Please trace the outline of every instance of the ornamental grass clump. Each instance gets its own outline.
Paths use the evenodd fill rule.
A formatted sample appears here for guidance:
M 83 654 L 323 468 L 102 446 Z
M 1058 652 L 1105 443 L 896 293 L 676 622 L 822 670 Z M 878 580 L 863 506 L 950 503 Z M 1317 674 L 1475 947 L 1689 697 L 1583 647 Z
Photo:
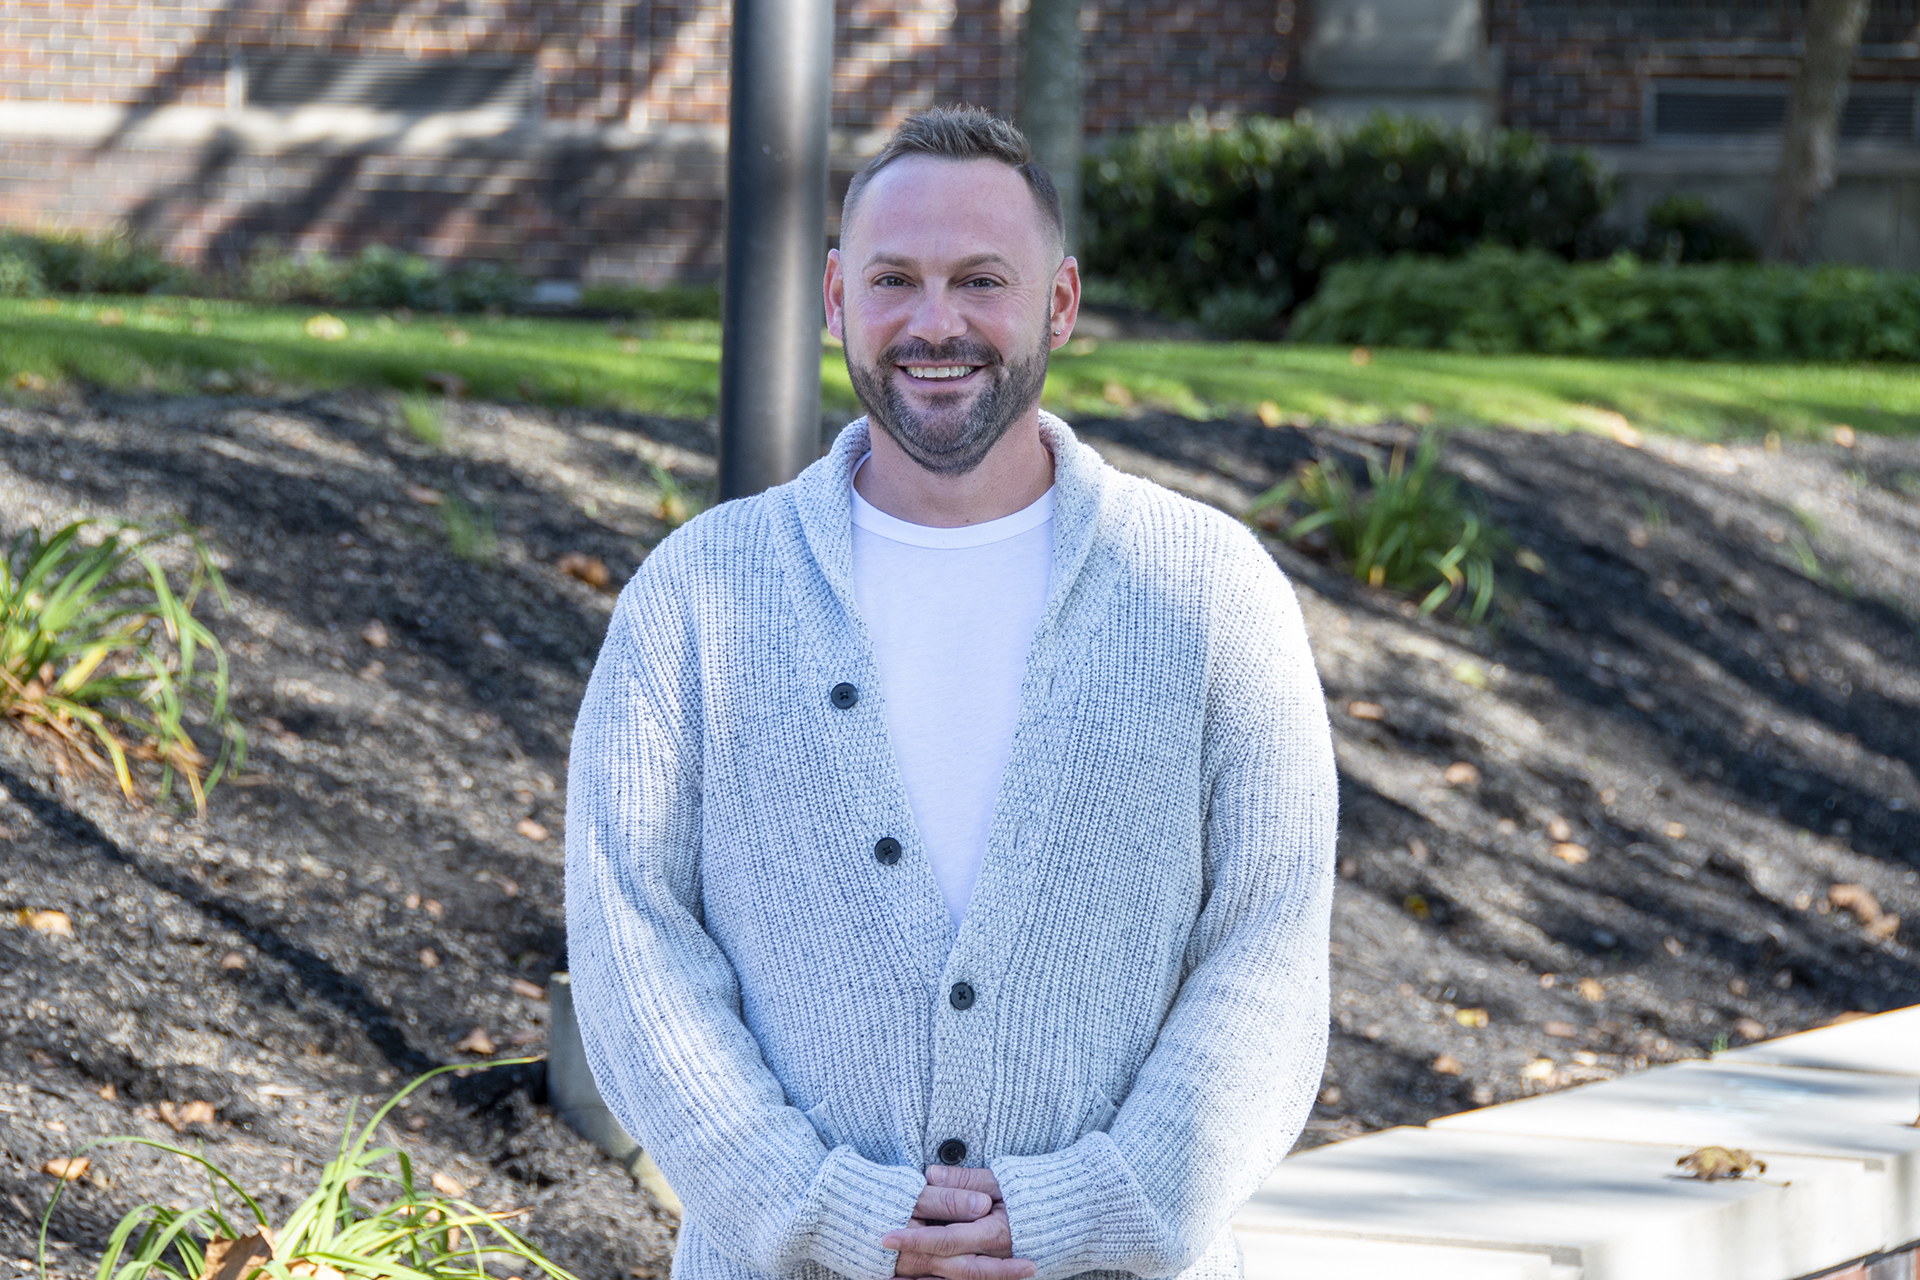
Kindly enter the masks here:
M 240 1182 L 202 1155 L 165 1142 L 132 1136 L 107 1137 L 85 1144 L 64 1167 L 84 1169 L 85 1151 L 112 1145 L 146 1146 L 199 1165 L 208 1173 L 208 1202 L 184 1209 L 150 1202 L 132 1209 L 117 1223 L 96 1272 L 97 1280 L 495 1280 L 506 1274 L 531 1276 L 537 1271 L 554 1280 L 576 1280 L 505 1223 L 527 1211 L 489 1212 L 466 1200 L 457 1183 L 440 1173 L 420 1187 L 412 1158 L 398 1147 L 372 1145 L 380 1124 L 403 1098 L 435 1076 L 459 1068 L 450 1065 L 425 1074 L 389 1099 L 355 1136 L 351 1103 L 336 1157 L 323 1166 L 314 1189 L 277 1228 Z M 41 1225 L 39 1260 L 42 1280 L 46 1280 L 46 1237 L 54 1209 L 66 1187 L 64 1180 L 50 1201 Z M 490 1065 L 519 1065 L 532 1059 L 517 1059 Z
M 1453 599 L 1475 622 L 1484 617 L 1495 588 L 1494 556 L 1503 539 L 1477 504 L 1461 493 L 1457 477 L 1437 470 L 1443 439 L 1438 431 L 1424 431 L 1410 465 L 1405 444 L 1396 444 L 1385 467 L 1372 457 L 1367 460 L 1369 485 L 1363 488 L 1337 459 L 1326 459 L 1303 467 L 1295 477 L 1261 494 L 1248 509 L 1247 519 L 1292 541 L 1329 539 L 1347 569 L 1368 585 L 1412 593 L 1424 592 L 1418 608 L 1428 614 Z
M 201 593 L 209 584 L 226 606 L 226 587 L 206 545 L 184 526 L 149 527 L 130 522 L 80 520 L 45 537 L 36 526 L 17 533 L 0 557 L 0 718 L 50 742 L 102 773 L 111 773 L 128 799 L 135 797 L 131 759 L 160 765 L 160 798 L 168 798 L 177 779 L 183 781 L 198 810 L 204 810 L 208 791 L 244 764 L 245 736 L 229 707 L 227 658 L 213 635 L 192 611 Z M 185 592 L 176 591 L 157 554 L 162 543 L 181 538 L 191 547 L 193 565 Z M 189 729 L 189 711 L 218 742 L 211 760 Z

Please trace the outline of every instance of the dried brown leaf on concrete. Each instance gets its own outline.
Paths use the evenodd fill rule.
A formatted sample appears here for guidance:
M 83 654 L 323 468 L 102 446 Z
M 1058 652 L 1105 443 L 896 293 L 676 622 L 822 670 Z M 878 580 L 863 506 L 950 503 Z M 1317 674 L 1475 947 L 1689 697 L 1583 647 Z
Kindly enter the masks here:
M 1578 1029 L 1574 1024 L 1558 1020 L 1551 1020 L 1544 1023 L 1542 1029 L 1548 1036 L 1565 1039 L 1569 1039 L 1577 1037 L 1579 1033 Z
M 535 842 L 543 842 L 549 838 L 548 829 L 542 824 L 532 818 L 522 818 L 516 822 L 514 830 L 521 836 Z
M 1584 846 L 1570 842 L 1560 842 L 1552 846 L 1550 853 L 1555 857 L 1571 865 L 1577 866 L 1589 861 L 1590 851 Z
M 90 1166 L 90 1160 L 85 1157 L 55 1157 L 45 1162 L 41 1168 L 43 1174 L 67 1181 L 74 1181 L 84 1176 Z
M 1709 1181 L 1738 1179 L 1745 1176 L 1758 1176 L 1766 1173 L 1766 1163 L 1745 1150 L 1718 1146 L 1706 1146 L 1692 1152 L 1676 1161 L 1676 1167 L 1687 1170 L 1687 1176 L 1697 1180 Z
M 420 950 L 418 957 L 421 966 L 429 969 L 437 967 L 441 962 L 440 958 L 435 950 L 429 946 Z
M 545 988 L 525 979 L 516 977 L 511 980 L 510 987 L 517 994 L 529 999 L 538 1000 L 544 1000 L 547 994 Z
M 466 1189 L 462 1183 L 447 1173 L 437 1171 L 430 1177 L 430 1183 L 434 1190 L 444 1196 L 462 1198 L 466 1197 Z
M 1356 719 L 1367 721 L 1382 721 L 1385 716 L 1385 708 L 1380 704 L 1367 701 L 1350 701 L 1347 707 L 1348 714 Z
M 1480 780 L 1480 773 L 1476 766 L 1468 762 L 1462 761 L 1450 764 L 1443 773 L 1443 780 L 1449 787 L 1466 787 L 1476 785 Z
M 1431 1065 L 1431 1070 L 1437 1074 L 1456 1076 L 1461 1074 L 1463 1070 L 1462 1064 L 1452 1055 L 1443 1053 L 1436 1057 Z
M 1547 823 L 1547 831 L 1551 840 L 1562 843 L 1571 841 L 1573 832 L 1569 823 L 1562 817 L 1554 814 Z
M 1596 1003 L 1603 1001 L 1606 997 L 1605 990 L 1599 981 L 1590 977 L 1579 979 L 1578 988 L 1579 993 L 1587 1002 Z

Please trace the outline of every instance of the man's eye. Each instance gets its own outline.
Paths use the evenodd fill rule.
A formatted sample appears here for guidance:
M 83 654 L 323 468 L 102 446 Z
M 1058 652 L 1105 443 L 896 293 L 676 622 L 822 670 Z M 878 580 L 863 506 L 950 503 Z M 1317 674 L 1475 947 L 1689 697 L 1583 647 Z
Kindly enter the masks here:
M 999 281 L 989 278 L 982 277 L 971 279 L 965 282 L 965 287 L 974 288 L 990 288 L 998 286 Z
M 900 287 L 908 283 L 904 277 L 890 273 L 877 278 L 874 282 L 877 287 Z

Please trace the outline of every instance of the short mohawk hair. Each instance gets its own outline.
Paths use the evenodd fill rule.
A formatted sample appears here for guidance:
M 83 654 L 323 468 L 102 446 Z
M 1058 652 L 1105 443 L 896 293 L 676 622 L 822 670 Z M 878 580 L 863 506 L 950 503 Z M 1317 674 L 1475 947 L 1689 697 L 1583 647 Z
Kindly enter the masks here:
M 1059 194 L 1048 171 L 1034 159 L 1027 139 L 1016 126 L 977 106 L 958 104 L 947 107 L 937 107 L 909 116 L 883 148 L 852 179 L 843 202 L 842 227 L 846 226 L 862 190 L 879 172 L 895 161 L 910 156 L 929 156 L 957 161 L 994 160 L 1011 168 L 1025 180 L 1043 218 L 1064 247 L 1064 222 Z

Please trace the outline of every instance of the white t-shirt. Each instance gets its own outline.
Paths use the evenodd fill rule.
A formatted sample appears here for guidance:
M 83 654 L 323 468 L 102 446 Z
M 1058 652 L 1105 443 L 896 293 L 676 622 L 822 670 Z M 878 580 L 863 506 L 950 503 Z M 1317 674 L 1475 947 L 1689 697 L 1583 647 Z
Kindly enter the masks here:
M 1028 651 L 1046 602 L 1052 562 L 1052 488 L 1028 507 L 1011 515 L 978 525 L 947 529 L 912 524 L 882 512 L 853 492 L 852 564 L 855 599 L 870 633 L 886 708 L 887 726 L 912 815 L 956 929 L 963 921 L 981 864 L 1016 724 Z

